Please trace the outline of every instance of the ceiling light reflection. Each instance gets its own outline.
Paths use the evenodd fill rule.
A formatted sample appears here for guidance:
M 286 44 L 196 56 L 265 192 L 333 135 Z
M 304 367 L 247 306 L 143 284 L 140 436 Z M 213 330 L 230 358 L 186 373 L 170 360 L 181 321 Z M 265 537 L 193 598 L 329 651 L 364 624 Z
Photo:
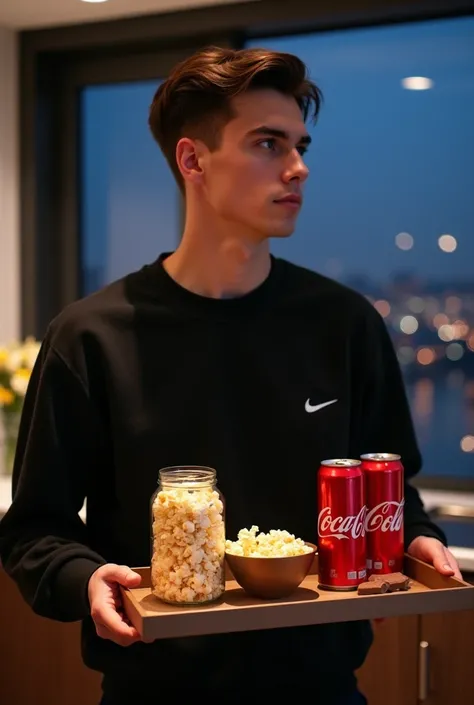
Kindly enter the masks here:
M 402 87 L 408 90 L 414 90 L 418 91 L 431 89 L 434 85 L 434 81 L 428 77 L 416 76 L 409 76 L 411 77 L 406 77 L 401 80 Z

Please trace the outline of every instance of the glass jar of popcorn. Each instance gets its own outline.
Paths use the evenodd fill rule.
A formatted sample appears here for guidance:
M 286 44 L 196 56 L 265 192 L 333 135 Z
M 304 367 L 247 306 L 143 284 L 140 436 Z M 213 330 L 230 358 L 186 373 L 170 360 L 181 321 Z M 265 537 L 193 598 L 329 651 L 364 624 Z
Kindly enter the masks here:
M 224 500 L 216 485 L 216 471 L 211 468 L 196 466 L 177 466 L 160 469 L 158 487 L 151 499 L 152 546 L 151 551 L 151 581 L 153 595 L 170 604 L 193 605 L 210 602 L 219 598 L 225 590 L 225 517 Z

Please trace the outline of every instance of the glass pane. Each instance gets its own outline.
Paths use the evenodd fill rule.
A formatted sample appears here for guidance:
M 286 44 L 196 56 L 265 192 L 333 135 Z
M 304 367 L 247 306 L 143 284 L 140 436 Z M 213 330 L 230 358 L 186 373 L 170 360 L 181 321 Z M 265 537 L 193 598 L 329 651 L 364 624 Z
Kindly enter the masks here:
M 318 125 L 310 128 L 314 141 L 307 159 L 311 172 L 306 199 L 297 231 L 290 239 L 273 242 L 273 252 L 352 286 L 370 298 L 384 316 L 402 364 L 425 464 L 424 474 L 474 478 L 474 170 L 474 17 L 470 17 L 252 41 L 251 46 L 265 46 L 298 54 L 309 66 L 312 77 L 323 90 L 325 100 Z M 402 81 L 414 75 L 430 81 Z M 427 90 L 409 90 L 406 86 L 426 86 Z
M 81 216 L 82 220 L 82 280 L 83 294 L 87 294 L 108 283 L 154 260 L 161 251 L 173 250 L 178 243 L 180 224 L 180 200 L 179 191 L 169 168 L 147 125 L 149 107 L 159 82 L 148 81 L 120 84 L 91 86 L 84 89 L 81 96 L 82 120 Z

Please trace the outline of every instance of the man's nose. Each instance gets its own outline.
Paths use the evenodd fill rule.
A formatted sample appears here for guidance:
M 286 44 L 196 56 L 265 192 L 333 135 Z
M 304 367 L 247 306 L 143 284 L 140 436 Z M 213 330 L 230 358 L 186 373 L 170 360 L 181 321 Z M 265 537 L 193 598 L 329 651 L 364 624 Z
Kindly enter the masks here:
M 284 181 L 288 182 L 295 179 L 304 182 L 308 176 L 309 170 L 303 159 L 303 157 L 297 149 L 294 149 L 291 154 L 284 173 Z

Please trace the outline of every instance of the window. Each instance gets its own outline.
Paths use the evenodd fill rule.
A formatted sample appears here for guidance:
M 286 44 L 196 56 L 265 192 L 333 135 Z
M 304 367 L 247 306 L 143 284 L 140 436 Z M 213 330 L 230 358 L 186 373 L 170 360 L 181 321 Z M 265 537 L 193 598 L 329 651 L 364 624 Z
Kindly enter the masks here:
M 326 96 L 316 129 L 311 127 L 314 142 L 306 159 L 312 175 L 306 187 L 307 197 L 296 233 L 288 240 L 275 242 L 272 252 L 344 282 L 366 295 L 381 312 L 391 333 L 403 370 L 424 461 L 424 476 L 454 476 L 465 480 L 474 476 L 474 18 L 469 17 L 251 41 L 248 45 L 268 47 L 300 55 Z
M 83 89 L 81 97 L 82 164 L 81 179 L 81 248 L 82 294 L 87 294 L 116 279 L 156 259 L 160 252 L 174 250 L 178 242 L 180 222 L 180 198 L 178 189 L 171 172 L 147 125 L 147 114 L 159 81 L 141 81 L 128 83 L 89 86 Z

